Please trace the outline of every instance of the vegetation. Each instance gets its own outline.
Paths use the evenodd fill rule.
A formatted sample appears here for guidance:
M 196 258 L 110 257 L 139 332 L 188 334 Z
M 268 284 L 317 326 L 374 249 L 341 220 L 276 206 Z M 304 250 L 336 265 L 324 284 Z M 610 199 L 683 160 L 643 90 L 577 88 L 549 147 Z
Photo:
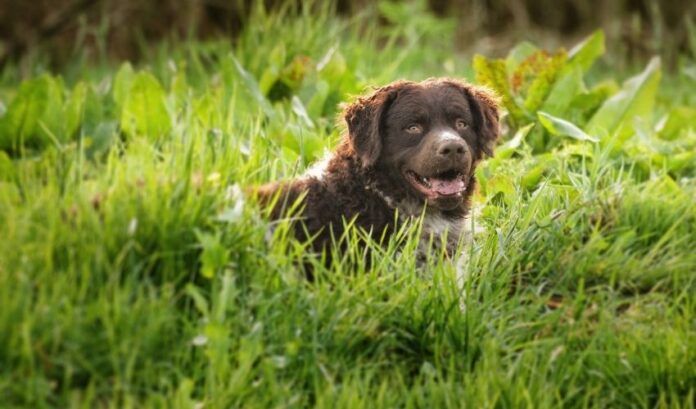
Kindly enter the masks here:
M 379 13 L 343 20 L 327 9 L 296 12 L 255 10 L 233 46 L 221 41 L 163 44 L 150 48 L 141 65 L 89 64 L 79 60 L 57 72 L 44 69 L 39 58 L 33 62 L 31 78 L 22 78 L 18 64 L 5 66 L 0 79 L 0 407 L 226 408 L 232 407 L 693 407 L 696 400 L 696 97 L 696 64 L 684 54 L 673 69 L 665 70 L 657 57 L 644 66 L 617 72 L 601 60 L 606 48 L 601 30 L 570 50 L 541 50 L 529 43 L 518 44 L 504 59 L 470 58 L 453 52 L 454 27 L 413 4 L 382 3 Z M 505 133 L 495 156 L 481 167 L 476 219 L 485 229 L 471 243 L 462 243 L 463 259 L 456 263 L 433 251 L 425 268 L 416 268 L 413 252 L 417 227 L 403 232 L 383 249 L 374 245 L 370 270 L 365 269 L 364 248 L 354 246 L 328 268 L 289 235 L 287 223 L 269 223 L 260 210 L 241 195 L 241 187 L 298 174 L 335 144 L 342 130 L 335 119 L 341 103 L 373 86 L 401 78 L 418 79 L 446 74 L 492 86 L 501 96 L 507 112 Z M 304 281 L 298 266 L 313 263 L 316 281 Z M 400 24 L 371 24 L 378 18 Z M 362 232 L 349 230 L 351 240 Z

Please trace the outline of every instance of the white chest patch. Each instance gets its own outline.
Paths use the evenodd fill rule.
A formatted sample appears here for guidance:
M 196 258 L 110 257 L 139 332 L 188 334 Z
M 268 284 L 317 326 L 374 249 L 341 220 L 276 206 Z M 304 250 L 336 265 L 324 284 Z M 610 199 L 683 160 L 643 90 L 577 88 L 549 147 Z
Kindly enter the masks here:
M 477 228 L 471 228 L 471 215 L 464 218 L 449 218 L 437 213 L 425 213 L 423 220 L 420 241 L 418 247 L 419 257 L 424 256 L 430 244 L 437 246 L 444 244 L 447 248 L 449 254 L 454 257 L 457 256 L 453 253 L 456 249 L 460 239 L 470 240 Z M 401 221 L 414 222 L 422 213 L 423 209 L 422 204 L 408 201 L 398 202 L 374 187 L 368 186 L 367 189 L 376 192 L 385 202 L 390 207 L 394 209 L 398 209 Z M 442 240 L 446 238 L 446 243 Z M 473 216 L 474 208 L 471 213 Z
M 437 236 L 448 235 L 452 235 L 458 238 L 464 227 L 465 219 L 451 219 L 445 218 L 440 215 L 425 215 L 423 222 L 423 234 L 431 234 Z
M 317 162 L 313 163 L 304 173 L 301 177 L 304 178 L 315 178 L 321 181 L 324 179 L 328 164 L 332 156 L 331 152 L 326 152 L 323 158 Z
M 460 249 L 466 249 L 476 235 L 483 231 L 482 227 L 475 221 L 479 209 L 473 208 L 468 216 L 464 218 L 454 219 L 446 218 L 441 215 L 425 215 L 423 220 L 421 236 L 418 248 L 420 252 L 427 252 L 431 244 L 436 247 L 445 246 L 450 257 L 457 262 L 464 254 L 456 251 Z M 472 224 L 472 217 L 475 219 Z
M 422 226 L 422 230 L 420 240 L 418 247 L 419 251 L 425 254 L 431 244 L 436 247 L 445 246 L 449 255 L 453 256 L 466 225 L 467 218 L 455 219 L 446 218 L 438 214 L 432 215 L 426 214 L 423 219 Z

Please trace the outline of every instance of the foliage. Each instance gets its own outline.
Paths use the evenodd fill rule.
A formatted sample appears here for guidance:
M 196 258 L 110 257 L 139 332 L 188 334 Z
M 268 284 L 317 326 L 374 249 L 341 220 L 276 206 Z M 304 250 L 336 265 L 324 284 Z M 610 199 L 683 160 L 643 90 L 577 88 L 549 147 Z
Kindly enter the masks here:
M 618 87 L 613 79 L 602 80 L 589 89 L 584 78 L 596 59 L 604 53 L 604 34 L 598 30 L 567 53 L 563 50 L 553 53 L 538 49 L 529 43 L 522 43 L 510 51 L 506 59 L 490 60 L 480 55 L 474 56 L 474 67 L 478 81 L 491 87 L 500 94 L 507 113 L 506 122 L 513 129 L 526 129 L 531 125 L 539 124 L 525 132 L 525 140 L 532 152 L 541 154 L 563 146 L 565 137 L 598 143 L 623 165 L 636 166 L 645 177 L 654 165 L 667 170 L 675 177 L 692 176 L 696 149 L 694 131 L 695 117 L 688 106 L 673 106 L 660 117 L 653 115 L 662 72 L 659 59 L 653 58 L 643 72 L 626 80 Z M 561 155 L 577 156 L 580 148 L 585 159 L 592 158 L 593 154 L 587 146 L 567 146 L 559 151 Z M 534 176 L 529 181 L 539 182 L 541 174 L 547 171 L 548 164 L 531 164 L 527 171 Z M 673 126 L 682 136 L 677 140 L 670 137 L 664 127 L 668 118 L 674 118 Z M 638 145 L 646 143 L 655 146 L 659 145 L 661 149 L 651 149 L 651 154 L 638 154 Z M 535 188 L 538 183 L 530 183 L 527 188 Z
M 472 64 L 445 44 L 454 28 L 423 12 L 421 3 L 384 3 L 361 21 L 339 19 L 328 10 L 297 15 L 256 9 L 237 43 L 197 42 L 149 48 L 146 65 L 92 66 L 78 62 L 61 73 L 44 72 L 38 65 L 32 78 L 22 79 L 17 67 L 6 68 L 0 80 L 0 162 L 0 396 L 0 407 L 163 407 L 186 408 L 267 407 L 693 407 L 696 379 L 696 251 L 696 157 L 693 63 L 687 63 L 677 72 L 662 72 L 658 59 L 624 82 L 625 73 L 592 65 L 605 51 L 601 31 L 569 51 L 543 51 L 526 42 L 513 49 L 505 60 L 476 56 Z M 467 256 L 455 263 L 433 249 L 425 267 L 416 267 L 417 228 L 403 230 L 383 248 L 371 243 L 370 269 L 366 269 L 365 247 L 353 245 L 328 267 L 291 236 L 288 222 L 269 223 L 262 212 L 242 194 L 244 186 L 296 175 L 334 145 L 343 125 L 334 126 L 340 104 L 368 87 L 404 77 L 415 79 L 444 75 L 473 78 L 499 91 L 507 113 L 504 135 L 494 157 L 482 163 L 475 218 L 485 231 L 460 248 Z M 304 280 L 302 265 L 314 266 L 315 281 Z M 356 244 L 364 233 L 350 228 L 345 239 Z M 392 21 L 381 29 L 376 20 Z

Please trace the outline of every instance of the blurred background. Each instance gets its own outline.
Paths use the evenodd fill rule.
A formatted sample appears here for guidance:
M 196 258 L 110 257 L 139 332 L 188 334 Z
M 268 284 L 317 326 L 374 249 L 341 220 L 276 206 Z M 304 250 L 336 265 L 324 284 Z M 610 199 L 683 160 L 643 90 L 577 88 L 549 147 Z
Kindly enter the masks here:
M 50 68 L 58 69 L 75 57 L 91 60 L 125 60 L 138 61 L 152 44 L 185 39 L 222 39 L 234 42 L 250 21 L 249 15 L 261 3 L 249 0 L 36 0 L 32 1 L 0 0 L 0 65 L 40 54 Z M 504 54 L 515 42 L 526 39 L 545 47 L 572 44 L 595 29 L 601 28 L 606 32 L 609 53 L 618 60 L 632 62 L 645 61 L 650 55 L 661 55 L 667 67 L 681 54 L 694 55 L 696 51 L 696 1 L 670 0 L 571 0 L 567 1 L 547 0 L 420 0 L 414 10 L 431 15 L 444 25 L 454 25 L 453 29 L 444 31 L 453 36 L 456 49 L 464 53 L 481 52 L 493 56 Z M 403 2 L 394 1 L 338 0 L 331 3 L 332 12 L 348 19 L 363 20 L 366 25 L 399 25 L 399 18 L 418 18 L 418 16 L 400 16 L 389 12 Z M 307 13 L 302 1 L 266 0 L 262 2 L 268 12 Z M 323 7 L 319 1 L 312 7 Z

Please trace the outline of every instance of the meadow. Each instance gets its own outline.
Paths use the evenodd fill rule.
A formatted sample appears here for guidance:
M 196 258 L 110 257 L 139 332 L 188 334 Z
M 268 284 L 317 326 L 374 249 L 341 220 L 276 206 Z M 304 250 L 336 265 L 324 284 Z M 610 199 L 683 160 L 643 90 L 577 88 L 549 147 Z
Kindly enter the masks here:
M 694 408 L 696 397 L 696 49 L 669 65 L 658 58 L 616 67 L 601 30 L 564 49 L 545 50 L 523 41 L 502 58 L 458 54 L 449 38 L 456 24 L 407 5 L 390 5 L 377 16 L 336 17 L 332 10 L 256 12 L 235 41 L 172 41 L 150 46 L 142 62 L 76 59 L 60 70 L 49 69 L 38 54 L 27 64 L 7 64 L 0 72 L 0 408 L 55 408 L 452 407 L 578 407 Z M 328 267 L 290 236 L 287 222 L 270 223 L 262 210 L 241 193 L 243 187 L 298 175 L 336 144 L 345 128 L 339 117 L 342 104 L 374 87 L 401 78 L 417 80 L 446 75 L 487 85 L 499 92 L 506 111 L 505 128 L 495 156 L 480 167 L 475 220 L 483 229 L 472 241 L 461 243 L 462 261 L 454 262 L 433 250 L 424 268 L 413 258 L 418 226 L 405 230 L 383 247 L 369 242 L 370 269 L 366 268 L 365 247 L 352 246 Z M 307 282 L 299 266 L 312 263 L 316 280 Z M 346 239 L 356 241 L 363 233 L 352 229 Z

